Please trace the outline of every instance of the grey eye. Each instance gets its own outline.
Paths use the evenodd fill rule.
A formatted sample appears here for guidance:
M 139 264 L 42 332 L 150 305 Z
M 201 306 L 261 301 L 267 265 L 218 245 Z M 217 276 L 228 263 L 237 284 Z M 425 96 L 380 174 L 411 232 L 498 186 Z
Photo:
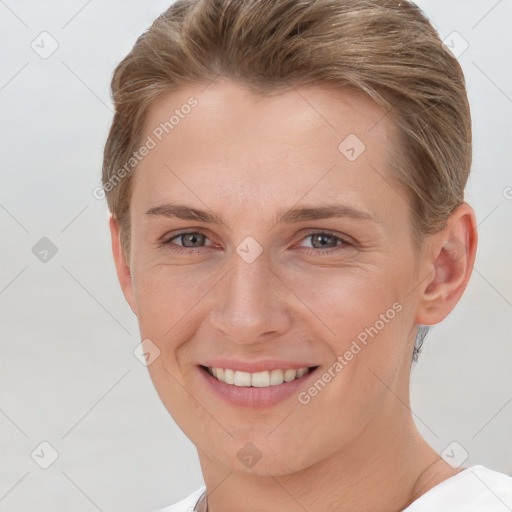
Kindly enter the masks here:
M 206 238 L 206 236 L 200 233 L 185 233 L 177 236 L 173 241 L 180 239 L 183 247 L 190 247 L 188 248 L 200 247 L 204 245 Z
M 308 236 L 311 240 L 312 247 L 317 248 L 329 248 L 336 247 L 339 237 L 325 233 L 319 233 Z

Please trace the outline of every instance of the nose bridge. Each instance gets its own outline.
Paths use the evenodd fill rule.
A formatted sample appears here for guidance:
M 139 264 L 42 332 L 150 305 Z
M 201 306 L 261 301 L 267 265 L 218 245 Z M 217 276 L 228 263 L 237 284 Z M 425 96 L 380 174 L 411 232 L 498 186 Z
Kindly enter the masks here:
M 230 263 L 231 267 L 225 279 L 222 280 L 216 303 L 211 314 L 211 320 L 213 327 L 221 331 L 233 341 L 239 343 L 249 343 L 261 341 L 260 337 L 264 334 L 283 332 L 287 328 L 289 320 L 283 300 L 277 279 L 270 268 L 270 263 L 265 254 L 260 254 L 254 259 L 246 257 L 255 247 L 245 246 L 243 242 L 232 255 Z M 247 252 L 242 251 L 248 248 Z

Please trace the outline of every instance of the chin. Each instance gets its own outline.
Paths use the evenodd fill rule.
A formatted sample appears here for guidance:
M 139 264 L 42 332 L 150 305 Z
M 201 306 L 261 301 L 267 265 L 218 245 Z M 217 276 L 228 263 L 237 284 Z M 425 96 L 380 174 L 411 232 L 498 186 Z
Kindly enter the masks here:
M 197 451 L 205 453 L 208 457 L 227 470 L 238 474 L 265 477 L 271 476 L 278 477 L 289 475 L 305 470 L 321 460 L 321 457 L 315 447 L 303 441 L 308 436 L 301 436 L 302 441 L 292 445 L 278 438 L 271 443 L 264 437 L 268 435 L 268 431 L 259 437 L 252 437 L 253 441 L 245 442 L 231 439 L 230 444 L 216 443 L 210 440 L 203 440 L 199 443 L 193 441 L 196 446 L 205 446 L 205 451 L 200 448 Z M 219 447 L 212 450 L 212 446 Z M 306 444 L 308 449 L 304 449 Z

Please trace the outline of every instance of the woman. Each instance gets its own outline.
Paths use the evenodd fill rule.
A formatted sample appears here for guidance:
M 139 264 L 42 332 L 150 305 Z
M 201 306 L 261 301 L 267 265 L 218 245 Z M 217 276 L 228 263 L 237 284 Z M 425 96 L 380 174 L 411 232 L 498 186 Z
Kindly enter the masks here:
M 464 189 L 471 166 L 471 120 L 462 70 L 420 10 L 408 1 L 324 0 L 181 0 L 159 17 L 115 70 L 112 86 L 116 112 L 105 150 L 103 185 L 112 215 L 110 223 L 117 273 L 126 299 L 137 316 L 151 378 L 166 408 L 197 449 L 206 486 L 166 511 L 345 511 L 504 510 L 512 506 L 512 478 L 482 466 L 463 467 L 464 447 L 455 442 L 441 458 L 416 430 L 409 404 L 410 365 L 418 356 L 425 327 L 442 321 L 458 302 L 470 277 L 477 245 L 475 213 L 464 200 Z

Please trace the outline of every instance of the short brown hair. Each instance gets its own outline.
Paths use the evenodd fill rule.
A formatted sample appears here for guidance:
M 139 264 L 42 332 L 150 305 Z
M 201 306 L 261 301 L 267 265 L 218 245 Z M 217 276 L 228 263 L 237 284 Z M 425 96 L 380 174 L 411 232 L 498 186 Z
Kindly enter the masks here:
M 130 52 L 115 69 L 111 86 L 116 111 L 105 148 L 102 180 L 109 208 L 120 224 L 123 247 L 127 256 L 129 245 L 129 208 L 133 173 L 120 172 L 138 148 L 148 107 L 159 96 L 191 82 L 210 82 L 220 76 L 242 83 L 258 94 L 283 91 L 296 86 L 317 83 L 341 88 L 348 87 L 364 92 L 388 112 L 397 127 L 401 142 L 399 156 L 394 163 L 395 175 L 408 194 L 412 210 L 415 240 L 442 229 L 451 212 L 462 203 L 472 158 L 470 112 L 462 69 L 456 59 L 444 46 L 428 19 L 416 5 L 404 0 L 178 0 L 141 35 Z

